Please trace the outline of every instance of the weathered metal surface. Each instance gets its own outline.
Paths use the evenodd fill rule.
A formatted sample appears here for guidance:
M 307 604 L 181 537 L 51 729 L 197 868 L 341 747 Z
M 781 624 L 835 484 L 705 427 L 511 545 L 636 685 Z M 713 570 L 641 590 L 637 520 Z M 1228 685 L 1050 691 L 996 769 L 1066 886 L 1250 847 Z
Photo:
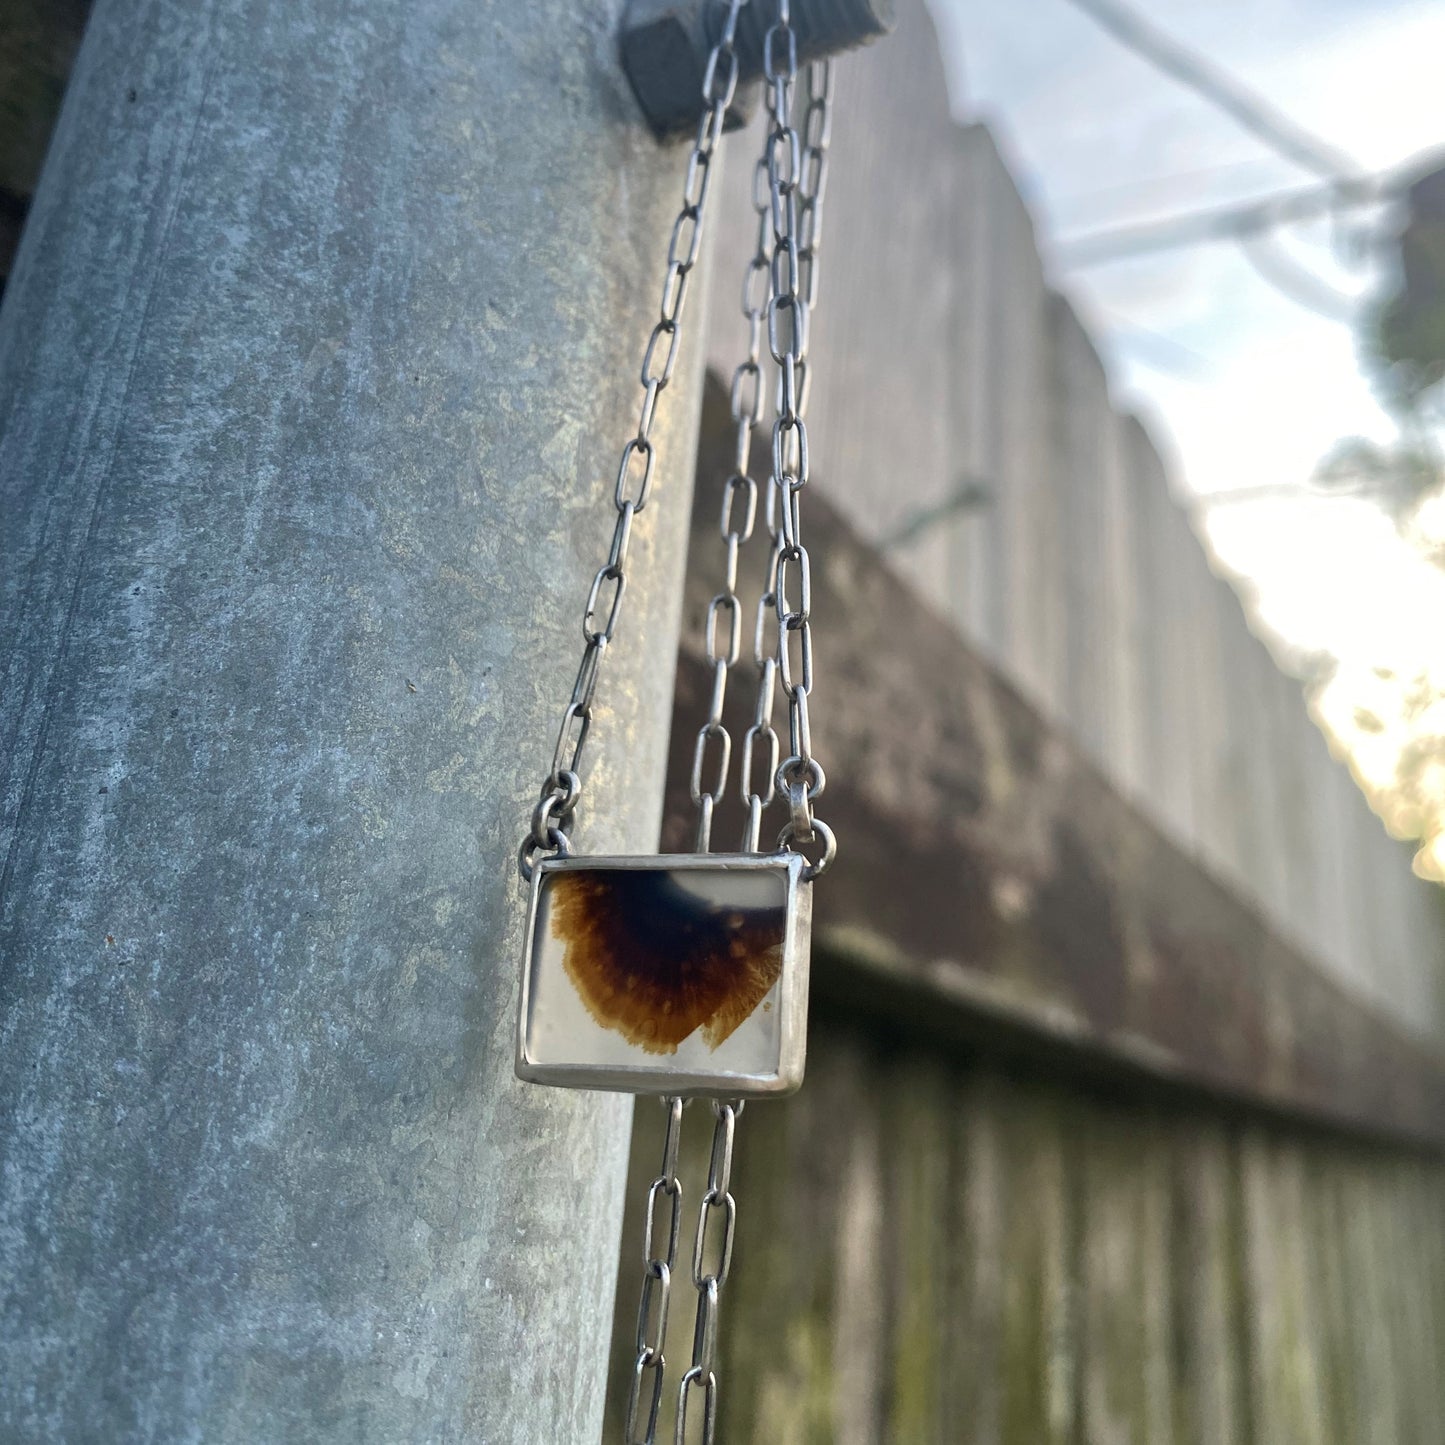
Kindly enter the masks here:
M 1224 1117 L 1206 1100 L 1149 1101 L 1111 1087 L 1052 1083 L 1001 1069 L 976 1052 L 891 1035 L 870 1015 L 828 1013 L 818 1023 L 808 1086 L 788 1102 L 751 1105 L 739 1127 L 733 1180 L 739 1203 L 737 1251 L 723 1323 L 720 1437 L 738 1445 L 1072 1445 L 1434 1445 L 1445 1401 L 1439 1353 L 1445 1310 L 1445 1166 L 1440 1159 L 1278 1124 Z M 661 1138 L 662 1112 L 638 1110 L 629 1209 L 638 1214 Z M 684 1190 L 695 1190 L 706 1166 L 707 1115 L 685 1124 Z M 608 1407 L 614 1421 L 626 1393 L 630 1323 L 620 1316 Z M 632 1249 L 623 1249 L 623 1278 L 636 1268 Z M 672 1353 L 686 1355 L 686 1321 Z
M 631 1104 L 515 1083 L 511 1056 L 524 907 L 514 856 L 576 667 L 580 608 L 609 532 L 617 452 L 637 412 L 637 372 L 681 177 L 642 127 L 615 58 L 616 5 L 417 3 L 101 0 L 81 53 L 0 321 L 3 882 L 0 909 L 0 1438 L 24 1440 L 595 1440 Z M 625 631 L 608 655 L 581 838 L 597 851 L 645 851 L 655 843 L 699 372 L 686 360 L 661 407 L 658 484 L 634 531 Z
M 818 638 L 813 736 L 830 781 L 819 810 L 846 844 L 815 898 L 815 991 L 892 1013 L 918 1027 L 967 1034 L 1010 1022 L 1029 1035 L 1157 1077 L 1366 1130 L 1445 1141 L 1445 1062 L 1432 1046 L 1383 1018 L 1272 929 L 1255 908 L 1184 852 L 1121 797 L 1101 772 L 894 576 L 831 509 L 822 491 L 810 493 L 809 532 L 823 560 L 811 583 Z M 692 649 L 713 587 L 705 566 L 728 449 L 725 397 L 708 379 L 693 553 L 703 563 L 690 574 L 674 736 L 688 738 L 705 703 L 710 675 Z M 689 748 L 674 751 L 665 837 L 669 846 L 687 846 Z M 718 810 L 715 837 L 741 831 L 740 808 L 732 799 Z M 759 582 L 744 564 L 742 596 Z

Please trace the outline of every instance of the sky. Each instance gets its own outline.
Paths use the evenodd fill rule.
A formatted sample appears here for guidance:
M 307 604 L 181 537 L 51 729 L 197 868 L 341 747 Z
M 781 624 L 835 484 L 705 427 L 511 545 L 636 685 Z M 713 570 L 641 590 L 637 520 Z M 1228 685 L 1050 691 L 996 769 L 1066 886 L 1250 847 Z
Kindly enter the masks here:
M 1278 489 L 1306 485 L 1319 462 L 1348 435 L 1388 444 L 1397 432 L 1361 375 L 1353 329 L 1281 295 L 1230 241 L 1076 270 L 1054 264 L 1054 281 L 1073 298 L 1106 358 L 1119 403 L 1139 410 L 1175 454 L 1176 474 L 1194 500 L 1215 555 L 1239 580 L 1256 627 L 1286 663 L 1323 652 L 1339 660 L 1333 681 L 1316 697 L 1315 713 L 1349 750 L 1358 776 L 1397 832 L 1445 822 L 1445 777 L 1438 778 L 1438 816 L 1425 819 L 1389 795 L 1396 759 L 1414 731 L 1430 724 L 1445 732 L 1440 716 L 1404 718 L 1413 679 L 1424 673 L 1445 693 L 1445 570 L 1426 561 L 1418 541 L 1445 543 L 1445 504 L 1427 508 L 1410 539 L 1368 501 L 1281 496 Z M 1033 210 L 1043 246 L 1062 257 L 1069 240 L 1134 222 L 1242 201 L 1311 184 L 1316 178 L 1272 152 L 1227 117 L 1134 54 L 1065 0 L 932 0 L 958 116 L 989 121 Z M 1436 0 L 1132 0 L 1151 22 L 1265 96 L 1280 111 L 1372 172 L 1398 167 L 1445 142 L 1439 63 L 1445 54 L 1445 2 Z M 1347 240 L 1322 221 L 1278 232 L 1278 245 L 1350 314 L 1382 281 L 1378 262 L 1350 257 Z M 1416 869 L 1445 877 L 1444 831 Z M 1360 235 L 1390 227 L 1392 216 L 1380 208 L 1358 214 Z

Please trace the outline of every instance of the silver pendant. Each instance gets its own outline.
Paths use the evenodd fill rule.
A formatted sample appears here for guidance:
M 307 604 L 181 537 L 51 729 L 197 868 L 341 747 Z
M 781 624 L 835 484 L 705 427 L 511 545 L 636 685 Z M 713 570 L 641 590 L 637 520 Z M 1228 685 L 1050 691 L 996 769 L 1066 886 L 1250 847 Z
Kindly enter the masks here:
M 523 1080 L 572 1087 L 647 1093 L 744 1097 L 790 1093 L 800 1085 L 804 1072 L 812 885 L 803 879 L 806 860 L 797 854 L 701 854 L 632 857 L 557 857 L 538 860 L 533 876 L 522 984 L 516 1072 Z

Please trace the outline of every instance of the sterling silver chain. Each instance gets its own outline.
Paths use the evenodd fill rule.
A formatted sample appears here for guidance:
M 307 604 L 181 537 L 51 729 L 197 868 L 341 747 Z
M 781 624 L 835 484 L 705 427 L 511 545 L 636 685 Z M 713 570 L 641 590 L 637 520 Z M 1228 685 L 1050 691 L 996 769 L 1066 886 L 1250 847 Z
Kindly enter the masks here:
M 747 817 L 741 850 L 758 852 L 764 812 L 782 790 L 790 813 L 777 843 L 781 848 L 819 842 L 821 854 L 806 875 L 815 878 L 833 861 L 834 834 L 812 811 L 826 784 L 822 766 L 812 754 L 808 707 L 813 681 L 809 555 L 802 541 L 799 499 L 810 477 L 806 423 L 808 322 L 816 297 L 831 120 L 832 74 L 827 60 L 809 65 L 801 130 L 793 125 L 793 97 L 798 75 L 796 35 L 790 25 L 789 0 L 778 0 L 778 16 L 764 38 L 768 123 L 763 153 L 754 169 L 752 194 L 757 220 L 756 246 L 743 278 L 742 309 L 747 325 L 747 352 L 730 379 L 730 408 L 734 434 L 732 469 L 722 489 L 720 528 L 725 557 L 723 585 L 709 603 L 704 626 L 704 651 L 712 676 L 707 714 L 695 738 L 689 792 L 698 812 L 696 850 L 711 849 L 714 811 L 727 786 L 733 742 L 722 717 L 729 677 L 741 654 L 743 613 L 737 590 L 739 551 L 754 535 L 759 483 L 749 474 L 753 436 L 763 413 L 763 337 L 778 370 L 766 508 L 771 550 L 751 641 L 757 680 L 753 720 L 743 739 L 739 786 Z M 720 1301 L 732 1260 L 737 1208 L 730 1187 L 735 1128 L 742 1102 L 713 1102 L 714 1128 L 708 1175 L 694 1234 L 692 1281 L 697 1294 L 691 1361 L 678 1386 L 674 1442 L 715 1441 L 718 1396 L 717 1349 Z M 649 1187 L 644 1226 L 644 1272 L 625 1425 L 625 1445 L 655 1445 L 666 1367 L 663 1347 L 671 1285 L 676 1266 L 683 1201 L 677 1166 L 683 1099 L 664 1099 L 668 1115 L 660 1172 Z M 783 763 L 773 716 L 777 681 L 788 699 L 790 751 Z M 666 1248 L 658 1252 L 658 1208 L 667 1200 Z M 767 761 L 760 779 L 755 765 L 760 753 Z
M 730 0 L 719 37 L 708 55 L 702 87 L 705 108 L 686 166 L 682 205 L 672 227 L 658 316 L 645 347 L 640 374 L 643 396 L 635 435 L 623 447 L 614 489 L 615 523 L 607 559 L 595 575 L 585 606 L 582 628 L 584 651 L 556 741 L 552 761 L 518 858 L 523 878 L 530 880 L 537 857 L 571 854 L 568 832 L 582 792 L 581 769 L 593 715 L 592 709 L 601 663 L 616 633 L 626 584 L 626 567 L 633 522 L 647 505 L 654 471 L 655 447 L 651 435 L 658 400 L 672 378 L 679 351 L 683 310 L 692 273 L 701 251 L 713 163 L 738 82 L 738 62 L 734 44 L 739 13 L 749 0 Z
M 715 1438 L 718 1386 L 716 1363 L 720 1299 L 731 1267 L 737 1205 L 730 1189 L 735 1126 L 745 1107 L 742 1102 L 713 1101 L 714 1126 L 707 1185 L 701 1198 L 694 1236 L 691 1275 L 698 1296 L 690 1366 L 683 1374 L 678 1389 L 674 1445 L 695 1439 L 709 1445 Z M 648 1189 L 644 1226 L 644 1273 L 636 1336 L 636 1352 L 625 1417 L 624 1445 L 654 1445 L 666 1376 L 664 1341 L 683 1218 L 683 1185 L 678 1173 L 678 1157 L 684 1099 L 664 1098 L 667 1120 L 660 1171 Z M 658 1230 L 659 1200 L 667 1200 L 666 1236 Z M 700 1416 L 700 1433 L 690 1433 Z M 665 1236 L 666 1244 L 659 1253 L 657 1242 Z M 694 1403 L 694 1392 L 701 1393 L 701 1405 Z
M 708 712 L 695 740 L 689 792 L 698 811 L 696 850 L 710 849 L 714 809 L 726 791 L 732 741 L 722 717 L 729 675 L 741 652 L 742 606 L 736 593 L 739 550 L 753 536 L 759 487 L 749 473 L 753 435 L 761 419 L 764 395 L 761 354 L 764 333 L 778 373 L 766 507 L 771 549 L 753 631 L 753 658 L 758 683 L 752 723 L 743 738 L 739 795 L 748 812 L 741 851 L 759 851 L 763 813 L 783 790 L 791 814 L 778 840 L 780 848 L 819 842 L 822 854 L 806 875 L 815 878 L 831 863 L 836 848 L 833 833 L 812 811 L 827 779 L 810 746 L 809 699 L 813 684 L 810 560 L 801 535 L 800 494 L 810 478 L 805 414 L 808 389 L 807 354 L 809 318 L 817 297 L 817 272 L 831 124 L 832 72 L 827 60 L 807 66 L 807 101 L 800 129 L 793 125 L 793 94 L 797 80 L 797 42 L 789 23 L 789 0 L 780 0 L 777 20 L 766 34 L 764 51 L 768 120 L 764 149 L 754 168 L 752 195 L 758 224 L 755 249 L 744 275 L 741 306 L 748 328 L 748 351 L 731 376 L 730 406 L 734 437 L 733 469 L 723 487 L 720 526 L 726 556 L 724 584 L 709 605 L 704 628 L 705 655 L 713 674 Z M 780 737 L 772 721 L 777 682 L 788 699 L 790 752 L 780 766 Z M 703 787 L 709 746 L 717 750 L 709 787 Z M 761 779 L 757 778 L 759 752 L 767 761 Z M 726 646 L 719 644 L 719 622 L 726 626 Z M 797 605 L 789 604 L 790 584 L 797 587 Z
M 820 854 L 804 875 L 811 881 L 832 863 L 836 846 L 832 831 L 812 811 L 827 779 L 812 751 L 808 704 L 813 684 L 810 559 L 801 534 L 800 495 L 810 479 L 806 412 L 809 316 L 817 295 L 817 268 L 831 124 L 831 68 L 826 60 L 807 66 L 807 99 L 800 129 L 793 124 L 793 98 L 798 78 L 797 37 L 790 23 L 790 0 L 777 0 L 777 18 L 765 34 L 764 55 L 768 123 L 764 149 L 754 171 L 753 204 L 758 216 L 757 244 L 744 278 L 743 311 L 748 323 L 749 351 L 732 378 L 731 405 L 735 434 L 734 468 L 724 487 L 721 526 L 726 552 L 725 583 L 708 608 L 704 650 L 714 673 L 708 712 L 695 743 L 689 790 L 699 813 L 696 848 L 711 849 L 713 809 L 726 793 L 733 743 L 722 716 L 730 670 L 741 657 L 744 612 L 736 591 L 739 551 L 755 530 L 759 485 L 749 474 L 753 433 L 761 420 L 764 394 L 761 349 L 764 334 L 778 373 L 766 510 L 771 549 L 767 577 L 752 630 L 757 704 L 741 750 L 740 794 L 748 816 L 741 850 L 759 851 L 763 813 L 782 792 L 790 810 L 777 846 L 795 851 L 816 844 Z M 651 435 L 658 399 L 672 378 L 680 347 L 684 301 L 703 241 L 706 207 L 716 150 L 737 85 L 736 27 L 746 0 L 731 0 L 706 64 L 702 92 L 706 108 L 688 158 L 680 209 L 672 227 L 659 311 L 644 351 L 640 377 L 643 393 L 636 433 L 624 444 L 614 486 L 615 523 L 609 550 L 589 589 L 582 622 L 583 653 L 519 860 L 522 876 L 530 880 L 537 857 L 571 854 L 570 830 L 583 789 L 581 774 L 601 665 L 620 622 L 632 525 L 649 500 L 656 453 Z M 787 699 L 790 748 L 784 761 L 773 715 L 777 683 Z M 717 753 L 705 787 L 709 747 Z M 768 764 L 760 780 L 756 764 L 760 752 Z
M 777 17 L 764 36 L 767 133 L 751 186 L 758 238 L 744 276 L 742 307 L 748 330 L 747 355 L 734 371 L 729 394 L 735 441 L 732 471 L 724 484 L 720 525 L 725 551 L 724 582 L 708 607 L 703 640 L 712 675 L 708 712 L 695 740 L 689 791 L 698 811 L 696 849 L 710 851 L 714 810 L 727 791 L 733 743 L 722 717 L 729 677 L 742 654 L 743 610 L 737 591 L 739 553 L 756 529 L 759 483 L 750 474 L 752 440 L 764 412 L 763 337 L 777 372 L 765 510 L 771 552 L 751 638 L 757 700 L 741 750 L 739 790 L 747 815 L 741 851 L 759 852 L 764 813 L 781 793 L 790 811 L 776 843 L 780 849 L 818 849 L 802 876 L 811 881 L 833 862 L 834 834 L 813 811 L 827 780 L 810 744 L 809 701 L 813 684 L 810 559 L 802 539 L 800 497 L 810 478 L 807 429 L 809 315 L 816 301 L 831 118 L 832 74 L 827 60 L 808 65 L 801 127 L 793 115 L 799 68 L 789 0 L 775 0 Z M 684 298 L 700 251 L 714 156 L 737 85 L 736 29 L 745 0 L 731 0 L 706 65 L 702 93 L 706 108 L 688 159 L 681 207 L 671 233 L 659 314 L 643 354 L 639 424 L 622 452 L 613 496 L 617 515 L 607 559 L 594 576 L 583 615 L 584 651 L 532 822 L 519 854 L 522 875 L 530 879 L 537 857 L 571 854 L 570 828 L 582 792 L 581 769 L 601 664 L 619 623 L 632 525 L 647 503 L 656 456 L 651 434 L 658 398 L 672 377 L 678 354 Z M 730 1187 L 735 1131 L 742 1101 L 713 1101 L 714 1126 L 707 1181 L 693 1234 L 691 1277 L 697 1296 L 691 1360 L 678 1385 L 674 1442 L 714 1443 L 718 1400 L 717 1348 L 720 1303 L 732 1262 L 737 1207 Z M 647 1194 L 643 1247 L 644 1272 L 625 1425 L 625 1445 L 655 1445 L 666 1378 L 664 1343 L 685 1210 L 678 1161 L 684 1099 L 669 1096 L 662 1161 Z M 789 752 L 784 760 L 773 716 L 778 683 L 788 703 Z

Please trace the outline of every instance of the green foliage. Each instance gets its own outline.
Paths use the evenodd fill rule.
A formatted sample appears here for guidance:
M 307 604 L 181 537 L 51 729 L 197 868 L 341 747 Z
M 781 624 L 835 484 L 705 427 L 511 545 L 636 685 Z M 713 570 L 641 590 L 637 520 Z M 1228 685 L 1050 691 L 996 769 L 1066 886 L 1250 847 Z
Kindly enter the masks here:
M 1374 500 L 1401 526 L 1408 521 L 1420 503 L 1443 483 L 1440 460 L 1427 440 L 1405 440 L 1383 446 L 1365 438 L 1356 436 L 1342 439 L 1318 465 L 1311 481 L 1322 490 L 1357 493 Z
M 1366 334 L 1366 359 L 1377 391 L 1383 403 L 1396 415 L 1414 415 L 1438 398 L 1433 395 L 1445 378 L 1445 299 L 1432 306 L 1414 306 L 1401 292 L 1386 300 L 1373 315 Z M 1445 288 L 1445 239 L 1438 243 L 1443 254 L 1432 263 L 1440 267 L 1442 288 Z
M 1392 290 L 1366 318 L 1361 337 L 1363 361 L 1383 404 L 1404 421 L 1415 424 L 1428 409 L 1441 403 L 1441 386 L 1445 379 L 1445 217 L 1441 213 L 1444 169 L 1423 175 L 1409 190 L 1410 215 L 1400 235 Z

